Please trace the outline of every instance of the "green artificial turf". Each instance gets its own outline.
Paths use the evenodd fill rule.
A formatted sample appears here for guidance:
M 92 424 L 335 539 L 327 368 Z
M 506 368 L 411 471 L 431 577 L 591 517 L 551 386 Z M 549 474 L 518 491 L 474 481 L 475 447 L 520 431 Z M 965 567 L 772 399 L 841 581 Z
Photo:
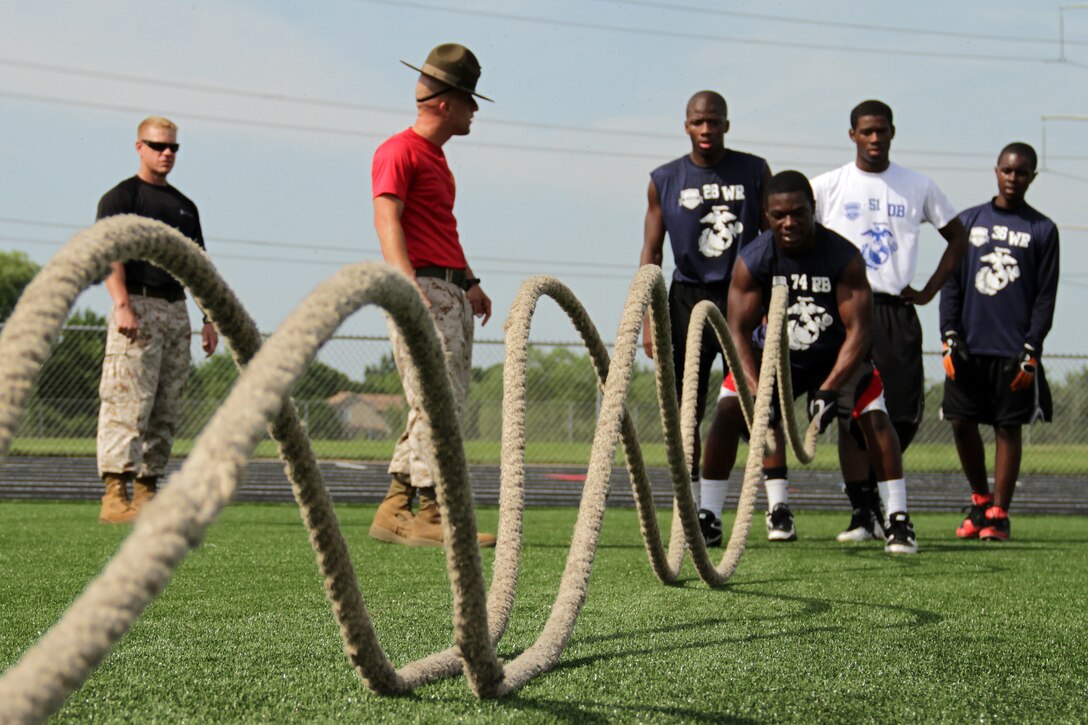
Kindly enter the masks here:
M 831 540 L 847 515 L 798 511 L 799 543 L 768 545 L 758 518 L 746 553 L 730 586 L 714 591 L 698 580 L 688 563 L 680 586 L 660 585 L 649 568 L 634 511 L 608 510 L 586 605 L 559 666 L 504 700 L 479 701 L 458 677 L 399 698 L 372 694 L 349 667 L 297 510 L 293 506 L 242 504 L 229 507 L 165 590 L 58 715 L 58 721 L 159 722 L 287 721 L 650 722 L 792 721 L 797 722 L 1072 722 L 1088 720 L 1088 628 L 1083 608 L 1088 589 L 1088 518 L 1013 515 L 1013 539 L 1004 543 L 960 542 L 951 535 L 959 516 L 920 513 L 915 521 L 922 553 L 913 557 L 889 557 L 876 544 L 840 545 Z M 0 668 L 7 668 L 54 622 L 119 546 L 128 529 L 98 525 L 92 503 L 0 502 Z M 366 537 L 374 507 L 341 505 L 338 510 L 369 609 L 387 652 L 399 666 L 451 644 L 450 595 L 442 552 L 381 544 Z M 499 650 L 508 659 L 532 643 L 548 616 L 565 559 L 576 511 L 570 509 L 531 509 L 527 512 L 524 566 L 511 626 Z M 497 510 L 480 510 L 481 529 L 494 531 Z

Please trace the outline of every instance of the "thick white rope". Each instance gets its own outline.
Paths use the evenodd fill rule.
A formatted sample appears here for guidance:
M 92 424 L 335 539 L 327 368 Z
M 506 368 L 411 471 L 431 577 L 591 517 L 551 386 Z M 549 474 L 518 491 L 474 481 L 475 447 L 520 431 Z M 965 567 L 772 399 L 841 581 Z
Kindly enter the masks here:
M 807 427 L 802 441 L 793 405 L 794 395 L 788 354 L 766 359 L 776 360 L 776 368 L 781 394 L 781 401 L 789 401 L 782 406 L 782 415 L 786 440 L 801 464 L 811 463 L 814 457 L 819 433 L 819 421 L 811 421 Z M 784 314 L 779 324 L 781 328 L 775 332 L 779 338 L 788 340 L 786 316 Z M 770 332 L 770 322 L 768 322 L 768 335 Z
M 773 374 L 762 374 L 754 403 L 741 375 L 736 377 L 752 435 L 740 504 L 730 541 L 717 568 L 711 562 L 699 531 L 688 474 L 695 430 L 692 355 L 685 373 L 683 417 L 678 411 L 671 365 L 657 365 L 657 383 L 676 501 L 668 551 L 663 547 L 635 429 L 625 407 L 643 315 L 651 309 L 656 359 L 672 360 L 665 286 L 658 267 L 643 267 L 632 282 L 611 361 L 588 315 L 567 288 L 552 278 L 532 277 L 522 286 L 506 325 L 503 456 L 498 541 L 490 593 L 485 588 L 468 473 L 453 396 L 436 332 L 418 292 L 404 276 L 383 264 L 363 263 L 346 267 L 315 289 L 262 347 L 255 325 L 198 247 L 165 225 L 136 216 L 107 218 L 74 237 L 28 287 L 0 336 L 0 456 L 5 455 L 37 374 L 79 292 L 106 275 L 110 261 L 145 258 L 176 275 L 215 322 L 243 371 L 230 395 L 197 440 L 191 455 L 139 518 L 119 552 L 52 629 L 0 678 L 0 722 L 41 722 L 57 711 L 166 585 L 175 569 L 234 495 L 241 471 L 266 428 L 278 443 L 351 662 L 368 687 L 379 693 L 400 693 L 463 671 L 472 690 L 480 697 L 502 696 L 556 665 L 586 597 L 616 447 L 622 436 L 648 554 L 655 574 L 664 582 L 676 581 L 687 545 L 700 577 L 713 586 L 723 585 L 736 570 L 749 529 L 765 444 Z M 346 318 L 368 303 L 384 308 L 403 333 L 420 380 L 433 381 L 419 393 L 434 432 L 436 479 L 454 607 L 455 646 L 396 669 L 380 646 L 314 455 L 288 395 L 291 387 Z M 495 649 L 509 621 L 519 572 L 524 510 L 525 370 L 530 323 L 540 296 L 551 296 L 566 311 L 585 342 L 604 391 L 586 482 L 569 555 L 551 615 L 536 642 L 511 662 L 501 662 Z M 773 290 L 765 360 L 780 354 L 785 312 L 785 289 Z M 703 313 L 727 351 L 732 345 L 719 311 Z

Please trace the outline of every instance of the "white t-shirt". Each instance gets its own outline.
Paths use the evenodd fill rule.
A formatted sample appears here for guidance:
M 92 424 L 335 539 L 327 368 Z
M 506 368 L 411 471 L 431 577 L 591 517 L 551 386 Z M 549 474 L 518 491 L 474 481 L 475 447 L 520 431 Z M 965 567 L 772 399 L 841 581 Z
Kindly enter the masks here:
M 922 222 L 928 222 L 940 230 L 956 217 L 956 211 L 935 183 L 928 177 L 892 163 L 883 173 L 871 173 L 860 170 L 853 161 L 841 167 L 818 176 L 811 181 L 815 196 L 817 221 L 848 239 L 859 248 L 867 267 L 868 278 L 874 292 L 897 295 L 912 282 L 917 267 L 918 249 L 918 233 Z

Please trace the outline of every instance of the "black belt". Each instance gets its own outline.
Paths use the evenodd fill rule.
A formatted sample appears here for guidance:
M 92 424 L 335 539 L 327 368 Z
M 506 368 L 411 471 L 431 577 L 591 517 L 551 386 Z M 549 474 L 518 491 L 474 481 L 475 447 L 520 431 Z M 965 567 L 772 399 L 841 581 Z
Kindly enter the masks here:
M 456 285 L 464 290 L 467 290 L 466 283 L 468 278 L 466 270 L 462 269 L 456 269 L 438 266 L 426 266 L 414 269 L 416 277 L 425 277 L 441 279 Z
M 898 295 L 894 295 L 886 293 L 875 293 L 874 291 L 873 296 L 874 303 L 878 304 L 900 306 L 905 306 L 906 302 Z
M 158 287 L 145 285 L 126 281 L 126 289 L 128 293 L 153 298 L 165 300 L 171 302 L 176 302 L 185 300 L 185 294 L 184 289 L 177 287 Z

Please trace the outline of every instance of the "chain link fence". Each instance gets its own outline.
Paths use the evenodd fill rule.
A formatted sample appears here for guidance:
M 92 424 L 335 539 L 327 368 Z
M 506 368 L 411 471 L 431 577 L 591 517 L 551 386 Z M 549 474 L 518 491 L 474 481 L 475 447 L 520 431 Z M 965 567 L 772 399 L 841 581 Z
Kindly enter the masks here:
M 381 460 L 388 457 L 406 419 L 405 403 L 387 338 L 333 337 L 293 392 L 296 402 L 319 457 Z M 99 399 L 98 388 L 105 337 L 104 326 L 72 324 L 63 329 L 59 344 L 44 365 L 12 446 L 12 453 L 38 455 L 93 455 Z M 589 361 L 580 343 L 542 342 L 531 344 L 528 378 L 527 460 L 540 463 L 586 463 L 595 429 L 599 394 Z M 1088 473 L 1088 430 L 1082 424 L 1088 417 L 1088 356 L 1051 356 L 1044 359 L 1055 402 L 1055 422 L 1025 429 L 1024 472 L 1079 474 Z M 503 342 L 480 340 L 474 348 L 474 366 L 464 424 L 466 450 L 471 462 L 497 462 L 500 457 Z M 229 393 L 238 373 L 225 351 L 206 359 L 199 347 L 199 336 L 194 333 L 193 359 L 174 451 L 183 455 Z M 926 354 L 927 402 L 925 421 L 905 461 L 909 470 L 959 470 L 949 425 L 938 418 L 944 376 L 939 353 Z M 666 465 L 652 362 L 642 357 L 632 383 L 627 405 L 637 425 L 647 461 L 652 465 Z M 828 470 L 838 467 L 834 445 L 824 445 L 814 466 Z M 716 396 L 722 373 L 716 368 L 712 376 L 711 396 Z M 273 455 L 273 447 L 264 443 L 257 453 Z M 987 442 L 992 442 L 992 432 L 984 432 Z M 797 409 L 804 420 L 803 400 Z M 833 429 L 825 442 L 834 442 Z

